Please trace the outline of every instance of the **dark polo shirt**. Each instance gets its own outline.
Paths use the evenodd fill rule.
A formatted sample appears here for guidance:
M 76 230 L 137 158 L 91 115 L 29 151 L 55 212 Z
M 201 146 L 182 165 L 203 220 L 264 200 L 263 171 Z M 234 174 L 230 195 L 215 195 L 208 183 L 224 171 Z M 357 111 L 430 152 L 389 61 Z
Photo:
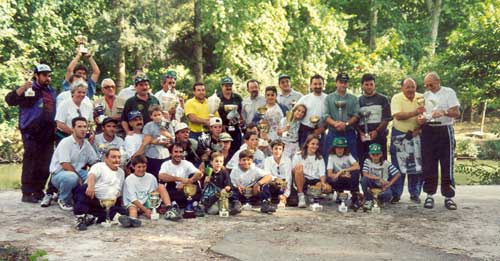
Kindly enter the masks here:
M 151 105 L 160 105 L 160 104 L 157 98 L 150 94 L 148 94 L 148 100 L 146 101 L 140 99 L 135 95 L 127 100 L 124 106 L 121 118 L 122 121 L 128 121 L 128 112 L 136 110 L 140 111 L 143 116 L 144 124 L 149 123 L 147 122 L 151 121 L 148 110 Z

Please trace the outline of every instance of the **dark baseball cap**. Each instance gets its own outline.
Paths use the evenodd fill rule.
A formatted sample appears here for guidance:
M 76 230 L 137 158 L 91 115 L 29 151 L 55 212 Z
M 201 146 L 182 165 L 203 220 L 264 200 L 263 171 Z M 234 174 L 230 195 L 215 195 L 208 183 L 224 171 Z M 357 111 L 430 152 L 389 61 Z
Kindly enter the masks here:
M 136 118 L 141 117 L 141 118 L 143 117 L 140 111 L 134 110 L 135 111 L 130 111 L 128 114 L 128 120 L 130 121 Z
M 112 122 L 116 124 L 118 124 L 118 121 L 110 117 L 106 117 L 102 122 L 102 124 L 103 126 L 107 124 L 108 123 Z
M 136 85 L 141 82 L 148 81 L 146 82 L 150 82 L 149 77 L 148 79 L 147 75 L 143 74 L 138 76 L 137 76 L 134 81 L 135 86 Z
M 283 73 L 281 74 L 280 74 L 278 78 L 278 82 L 282 80 L 280 79 L 288 78 L 286 79 L 291 79 L 289 75 Z
M 342 81 L 347 82 L 349 81 L 349 77 L 347 73 L 343 72 L 339 72 L 341 73 L 338 73 L 336 77 L 336 81 Z
M 226 76 L 222 78 L 221 81 L 221 85 L 228 84 L 233 85 L 233 81 L 232 78 L 231 78 L 227 76 Z

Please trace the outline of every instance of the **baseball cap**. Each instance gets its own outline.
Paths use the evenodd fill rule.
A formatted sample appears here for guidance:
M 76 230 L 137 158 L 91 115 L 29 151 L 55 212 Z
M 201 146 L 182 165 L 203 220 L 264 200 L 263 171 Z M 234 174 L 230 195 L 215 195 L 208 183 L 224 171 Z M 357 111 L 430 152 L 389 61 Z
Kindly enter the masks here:
M 219 139 L 221 141 L 233 141 L 232 137 L 226 132 L 224 132 L 220 134 Z
M 290 76 L 286 74 L 282 73 L 283 74 L 280 74 L 278 78 L 278 82 L 282 80 L 281 79 L 287 78 L 290 79 Z
M 333 142 L 333 146 L 335 147 L 339 147 L 344 148 L 348 147 L 347 143 L 347 139 L 344 137 L 337 137 L 335 138 L 334 138 Z
M 128 114 L 128 121 L 130 121 L 136 118 L 141 117 L 141 118 L 143 117 L 140 111 L 134 110 L 135 111 L 130 111 Z
M 148 77 L 146 76 L 148 75 L 142 74 L 144 75 L 140 75 L 135 78 L 134 83 L 136 85 L 141 82 L 148 81 L 148 82 L 150 81 Z
M 228 84 L 232 85 L 233 83 L 233 82 L 232 78 L 231 78 L 227 76 L 226 76 L 222 78 L 221 81 L 221 85 Z
M 183 122 L 180 122 L 176 124 L 174 128 L 174 132 L 176 133 L 181 130 L 187 129 L 188 127 L 188 125 L 187 124 Z
M 107 124 L 107 123 L 114 122 L 116 124 L 118 124 L 118 122 L 114 119 L 110 117 L 106 117 L 102 122 L 102 124 L 103 126 Z M 130 113 L 129 114 L 130 116 Z
M 51 67 L 45 64 L 39 64 L 37 65 L 36 65 L 34 69 L 34 73 L 51 72 L 52 72 Z
M 177 79 L 177 74 L 176 72 L 172 70 L 169 70 L 165 73 L 164 78 L 172 78 Z
M 349 81 L 349 77 L 347 73 L 343 72 L 339 72 L 341 73 L 338 73 L 336 77 L 336 81 L 345 81 L 345 82 Z
M 222 121 L 221 118 L 217 117 L 211 117 L 209 121 L 209 126 L 218 125 L 222 125 Z
M 372 143 L 374 144 L 369 145 L 369 154 L 380 154 L 382 149 L 381 145 L 376 143 Z

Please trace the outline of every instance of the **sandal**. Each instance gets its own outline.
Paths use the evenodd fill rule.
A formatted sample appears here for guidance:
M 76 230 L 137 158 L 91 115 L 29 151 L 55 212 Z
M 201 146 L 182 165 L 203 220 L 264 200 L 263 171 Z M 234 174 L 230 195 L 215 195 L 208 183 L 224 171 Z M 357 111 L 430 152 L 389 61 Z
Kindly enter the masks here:
M 424 204 L 424 208 L 431 209 L 434 207 L 434 199 L 431 197 L 427 197 L 425 200 Z
M 451 199 L 445 199 L 444 203 L 446 208 L 449 210 L 456 210 L 457 208 L 457 206 L 455 202 Z

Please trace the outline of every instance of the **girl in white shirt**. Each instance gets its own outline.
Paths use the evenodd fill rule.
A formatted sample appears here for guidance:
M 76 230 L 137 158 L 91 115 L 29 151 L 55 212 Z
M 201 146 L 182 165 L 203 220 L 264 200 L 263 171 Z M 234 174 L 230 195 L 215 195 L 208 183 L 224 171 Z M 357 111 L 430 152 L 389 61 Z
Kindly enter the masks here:
M 299 128 L 302 121 L 307 112 L 307 108 L 302 104 L 298 104 L 293 107 L 292 111 L 290 112 L 292 115 L 291 119 L 288 119 L 288 117 L 282 118 L 277 133 L 285 144 L 283 155 L 291 159 L 300 149 L 298 142 L 299 140 Z

